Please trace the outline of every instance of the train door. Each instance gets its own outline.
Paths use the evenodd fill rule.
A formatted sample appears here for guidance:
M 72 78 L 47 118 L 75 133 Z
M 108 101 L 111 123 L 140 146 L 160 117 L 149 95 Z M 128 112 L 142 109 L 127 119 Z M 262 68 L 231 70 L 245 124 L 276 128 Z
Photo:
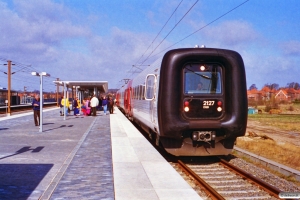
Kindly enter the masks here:
M 124 94 L 124 109 L 127 110 L 128 102 L 127 97 L 128 89 L 125 89 Z
M 129 81 L 127 86 L 128 86 L 126 90 L 125 89 L 124 102 L 125 114 L 127 117 L 131 117 L 132 115 L 132 103 L 131 105 L 132 101 L 131 102 L 132 94 L 132 80 Z
M 154 126 L 156 122 L 156 114 L 157 108 L 155 92 L 156 90 L 156 76 L 153 74 L 148 74 L 146 78 L 145 84 L 146 82 L 145 91 L 145 99 L 149 101 L 150 101 L 150 116 L 151 122 L 152 122 Z
M 127 91 L 127 101 L 128 105 L 127 106 L 127 112 L 126 112 L 128 117 L 130 117 L 132 114 L 132 107 L 131 103 L 132 93 L 132 89 L 130 86 Z
M 130 107 L 130 89 L 128 88 L 129 89 L 125 89 L 124 100 L 124 105 L 125 115 L 128 116 L 128 114 Z

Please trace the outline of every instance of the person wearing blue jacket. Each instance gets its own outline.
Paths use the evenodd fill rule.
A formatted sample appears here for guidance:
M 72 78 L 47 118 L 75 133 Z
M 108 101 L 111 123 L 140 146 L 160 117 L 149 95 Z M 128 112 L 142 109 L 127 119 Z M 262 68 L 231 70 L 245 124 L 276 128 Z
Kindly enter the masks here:
M 39 126 L 40 120 L 40 100 L 39 95 L 35 95 L 35 100 L 34 98 L 32 103 L 34 115 L 34 120 L 35 126 Z
M 104 115 L 106 115 L 107 107 L 108 102 L 105 96 L 104 95 L 102 102 L 103 109 L 104 111 Z

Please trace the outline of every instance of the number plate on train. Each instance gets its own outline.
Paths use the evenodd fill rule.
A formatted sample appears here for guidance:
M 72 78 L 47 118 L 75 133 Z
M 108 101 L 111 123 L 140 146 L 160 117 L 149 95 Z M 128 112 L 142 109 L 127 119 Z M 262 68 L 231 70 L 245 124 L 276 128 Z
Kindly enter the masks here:
M 203 103 L 203 109 L 209 109 L 210 107 L 215 105 L 215 100 L 204 100 Z

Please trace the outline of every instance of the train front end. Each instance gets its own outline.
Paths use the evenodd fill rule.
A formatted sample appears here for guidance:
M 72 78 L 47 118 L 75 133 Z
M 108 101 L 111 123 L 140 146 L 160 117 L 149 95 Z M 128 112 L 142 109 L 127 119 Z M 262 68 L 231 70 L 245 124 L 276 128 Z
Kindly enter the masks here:
M 243 61 L 240 55 L 236 52 L 228 50 L 207 48 L 194 48 L 192 49 L 179 49 L 169 51 L 164 57 L 161 68 L 160 79 L 160 84 L 158 102 L 158 115 L 160 134 L 160 141 L 164 148 L 170 153 L 177 156 L 194 156 L 227 155 L 232 151 L 236 138 L 245 134 L 247 122 L 247 100 L 245 71 Z

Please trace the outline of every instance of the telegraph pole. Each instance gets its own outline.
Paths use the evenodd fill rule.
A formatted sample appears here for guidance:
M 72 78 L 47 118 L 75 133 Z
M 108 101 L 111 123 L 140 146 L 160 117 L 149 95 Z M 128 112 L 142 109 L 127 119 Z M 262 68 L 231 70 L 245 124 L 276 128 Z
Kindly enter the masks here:
M 26 92 L 26 88 L 28 87 L 24 86 L 24 102 L 22 102 L 26 104 L 27 103 Z
M 10 116 L 11 116 L 11 62 L 10 60 L 6 61 L 8 62 L 8 111 L 7 115 Z
M 58 103 L 59 99 L 58 97 L 59 91 L 59 85 L 57 82 L 56 87 L 57 85 L 56 94 L 57 107 L 59 107 L 59 101 Z M 59 81 L 59 78 L 56 78 L 56 81 Z

